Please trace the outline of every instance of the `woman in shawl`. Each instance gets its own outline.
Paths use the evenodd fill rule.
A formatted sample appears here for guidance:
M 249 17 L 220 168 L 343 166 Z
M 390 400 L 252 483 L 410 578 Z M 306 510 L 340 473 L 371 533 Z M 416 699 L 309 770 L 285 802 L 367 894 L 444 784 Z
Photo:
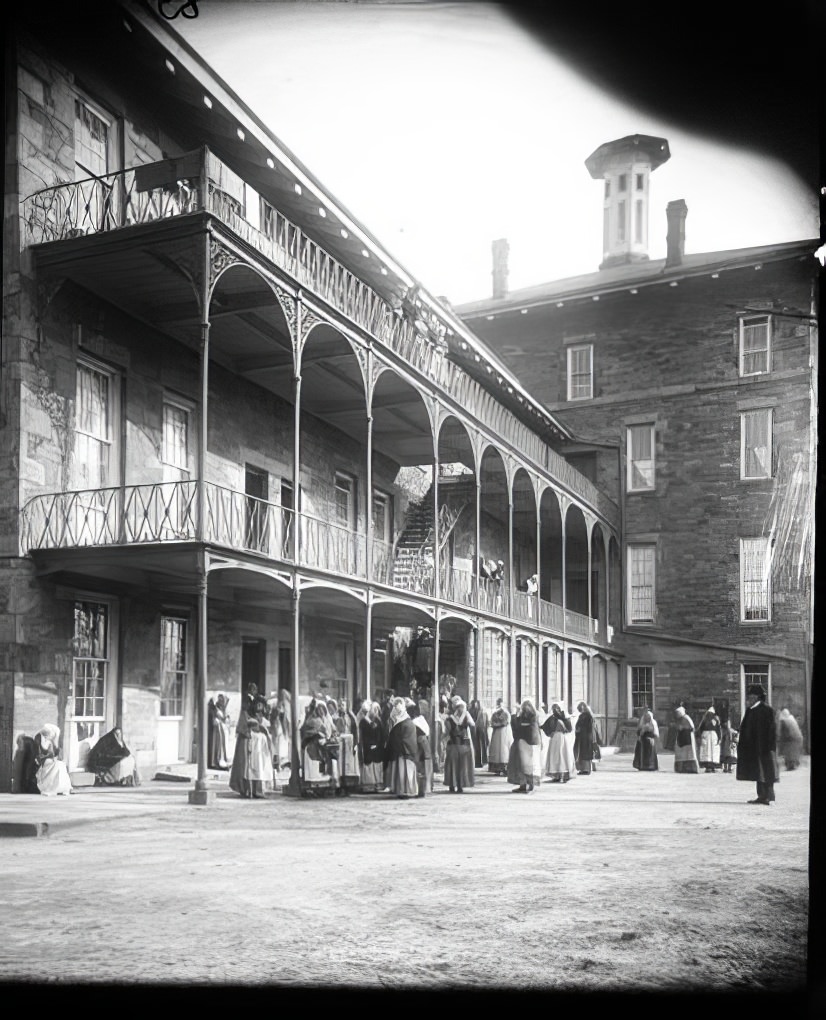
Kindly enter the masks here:
M 385 746 L 380 703 L 364 700 L 357 717 L 359 728 L 359 750 L 361 765 L 361 791 L 367 793 L 379 792 L 384 789 L 384 760 Z
M 632 766 L 639 771 L 658 771 L 658 760 L 656 748 L 656 741 L 659 736 L 658 725 L 650 710 L 645 710 L 642 714 L 637 730 L 637 738 Z
M 13 761 L 12 772 L 12 792 L 18 794 L 24 793 L 39 794 L 35 776 L 37 767 L 35 761 L 34 738 L 21 733 L 16 739 L 16 749 Z
M 422 700 L 417 704 L 413 704 L 407 708 L 408 714 L 413 721 L 416 731 L 417 742 L 416 763 L 418 790 L 418 797 L 423 798 L 433 787 L 433 771 L 432 754 L 430 742 L 430 728 L 426 718 L 429 706 L 426 701 Z
M 510 714 L 503 706 L 503 699 L 499 698 L 496 702 L 496 708 L 492 714 L 490 719 L 492 731 L 488 755 L 488 771 L 497 775 L 506 775 L 508 763 L 509 754 L 513 739 L 510 723 Z
M 436 716 L 436 733 L 433 750 L 435 755 L 434 764 L 434 770 L 438 772 L 442 772 L 445 764 L 447 741 L 447 734 L 445 726 L 446 720 L 449 713 L 449 704 L 446 696 L 440 694 L 439 703 L 439 710 Z
M 444 773 L 444 784 L 448 786 L 450 792 L 464 793 L 464 787 L 474 787 L 474 763 L 471 733 L 475 726 L 464 701 L 457 694 L 450 701 L 451 713 L 446 717 L 445 728 L 447 739 Z
M 601 741 L 598 729 L 590 706 L 583 701 L 577 704 L 578 715 L 575 726 L 574 756 L 577 775 L 587 775 L 596 770 L 594 759 L 599 759 L 599 746 Z
M 291 693 L 282 687 L 278 693 L 277 698 L 270 715 L 271 735 L 273 743 L 273 760 L 276 771 L 290 766 L 292 754 L 292 722 Z
M 694 745 L 694 724 L 682 706 L 675 709 L 676 729 L 676 737 L 674 751 L 674 771 L 678 773 L 688 773 L 695 774 L 699 772 L 699 767 Z
M 262 798 L 265 793 L 273 790 L 275 783 L 273 763 L 273 752 L 268 714 L 263 705 L 259 704 L 254 721 L 250 720 L 249 733 L 249 751 L 250 755 L 249 770 L 249 777 L 253 798 Z
M 490 716 L 482 702 L 476 701 L 476 713 L 473 717 L 475 725 L 473 730 L 472 737 L 474 752 L 475 768 L 482 768 L 488 763 L 489 745 L 488 729 L 490 724 Z
M 777 754 L 783 756 L 786 770 L 795 770 L 800 764 L 803 742 L 802 732 L 796 720 L 788 708 L 784 707 L 780 713 L 777 724 Z
M 722 766 L 722 772 L 730 774 L 732 771 L 732 765 L 737 765 L 737 747 L 738 731 L 732 726 L 730 718 L 726 718 L 725 722 L 722 725 L 722 736 L 720 750 L 720 758 Z
M 720 749 L 722 737 L 722 732 L 719 719 L 712 705 L 705 713 L 698 727 L 699 738 L 698 751 L 698 758 L 706 773 L 713 773 L 720 764 Z
M 120 727 L 115 727 L 99 739 L 89 752 L 86 764 L 86 771 L 95 773 L 95 785 L 126 785 L 137 786 L 140 782 L 135 759 L 123 739 Z
M 416 797 L 418 793 L 416 758 L 418 745 L 417 738 L 417 729 L 409 715 L 403 698 L 395 698 L 389 719 L 389 733 L 386 747 L 387 775 L 387 785 L 391 793 L 400 798 Z
M 36 765 L 35 781 L 40 794 L 48 796 L 57 795 L 68 795 L 72 793 L 71 783 L 67 767 L 63 761 L 58 758 L 60 731 L 58 727 L 52 724 L 45 724 L 34 737 L 34 758 Z
M 236 726 L 236 740 L 232 766 L 230 772 L 229 787 L 243 798 L 250 799 L 255 795 L 264 796 L 260 780 L 256 780 L 257 786 L 253 786 L 251 765 L 252 759 L 252 734 L 259 730 L 258 722 L 254 709 L 256 702 L 252 699 L 248 699 L 241 709 Z
M 551 712 L 542 724 L 542 730 L 550 738 L 545 765 L 545 772 L 553 783 L 561 782 L 566 783 L 570 780 L 571 774 L 574 770 L 574 756 L 572 748 L 567 736 L 572 730 L 571 721 L 560 702 L 554 702 L 551 707 Z
M 335 729 L 324 701 L 314 699 L 308 707 L 307 714 L 300 731 L 304 781 L 309 784 L 318 784 L 338 786 L 337 738 Z
M 228 756 L 227 752 L 229 735 L 227 711 L 228 700 L 224 692 L 219 692 L 214 699 L 210 699 L 208 703 L 208 768 L 225 771 L 228 767 Z
M 516 785 L 513 793 L 532 793 L 541 780 L 541 740 L 536 710 L 531 700 L 527 699 L 522 703 L 514 725 L 514 740 L 509 761 L 507 775 L 508 781 Z
M 358 755 L 359 729 L 356 717 L 350 710 L 349 703 L 346 699 L 340 699 L 337 706 L 337 714 L 333 721 L 338 734 L 339 746 L 339 765 L 341 786 L 344 791 L 357 788 L 360 781 L 360 771 Z

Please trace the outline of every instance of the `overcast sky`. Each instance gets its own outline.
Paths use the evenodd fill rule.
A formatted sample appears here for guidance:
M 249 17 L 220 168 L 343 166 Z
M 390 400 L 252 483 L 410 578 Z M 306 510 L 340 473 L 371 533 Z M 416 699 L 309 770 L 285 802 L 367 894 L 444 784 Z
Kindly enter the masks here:
M 352 3 L 345 0 L 200 0 L 197 19 L 176 18 L 173 25 L 270 129 L 433 295 L 445 295 L 455 304 L 491 296 L 491 240 L 505 236 L 510 244 L 510 290 L 595 270 L 601 260 L 602 183 L 591 179 L 583 160 L 602 143 L 633 133 L 660 135 L 669 141 L 672 158 L 651 176 L 650 257 L 665 257 L 666 203 L 681 198 L 687 202 L 686 251 L 701 252 L 815 237 L 818 232 L 818 200 L 785 165 L 748 150 L 728 148 L 632 108 L 599 88 L 507 15 L 504 4 L 467 2 Z

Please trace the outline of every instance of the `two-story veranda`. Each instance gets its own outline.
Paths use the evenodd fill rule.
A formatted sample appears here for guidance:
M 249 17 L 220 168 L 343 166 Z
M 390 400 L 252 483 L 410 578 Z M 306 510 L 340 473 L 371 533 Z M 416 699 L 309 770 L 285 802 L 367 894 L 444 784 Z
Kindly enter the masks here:
M 590 701 L 609 736 L 620 710 L 618 660 L 610 642 L 620 599 L 617 508 L 554 449 L 569 434 L 449 311 L 414 282 L 293 159 L 158 21 L 145 15 L 131 23 L 144 48 L 106 61 L 110 120 L 62 79 L 62 65 L 52 65 L 51 101 L 73 107 L 76 164 L 98 146 L 98 172 L 20 195 L 21 311 L 19 356 L 20 554 L 33 567 L 22 641 L 37 648 L 15 687 L 15 732 L 28 732 L 56 716 L 71 766 L 80 763 L 85 738 L 120 722 L 143 766 L 192 758 L 194 725 L 210 693 L 228 690 L 236 709 L 244 686 L 291 689 L 296 717 L 300 697 L 318 689 L 354 699 L 451 675 L 468 698 Z M 170 77 L 160 117 L 166 145 L 147 163 L 124 144 L 142 132 L 116 100 L 135 66 L 154 58 Z M 117 125 L 124 168 L 110 170 L 111 136 Z M 503 561 L 504 582 L 487 581 L 481 563 Z M 209 147 L 190 148 L 193 133 L 209 139 Z M 32 154 L 19 144 L 21 169 Z

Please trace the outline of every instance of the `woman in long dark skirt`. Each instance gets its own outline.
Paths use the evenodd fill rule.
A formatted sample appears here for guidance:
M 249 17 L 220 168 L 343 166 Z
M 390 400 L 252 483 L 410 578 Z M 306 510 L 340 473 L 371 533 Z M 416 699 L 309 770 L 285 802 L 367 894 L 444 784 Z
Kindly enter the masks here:
M 513 793 L 532 793 L 541 780 L 541 740 L 536 711 L 531 700 L 527 699 L 522 702 L 519 713 L 513 726 L 515 740 L 512 746 L 508 764 L 508 781 L 516 785 Z
M 433 786 L 433 769 L 432 752 L 430 742 L 430 728 L 425 716 L 427 709 L 427 703 L 423 701 L 416 704 L 408 706 L 407 711 L 416 728 L 417 745 L 416 766 L 419 798 L 425 797 L 427 793 L 431 791 Z M 425 705 L 425 712 L 421 709 Z
M 591 708 L 584 701 L 577 704 L 578 715 L 575 725 L 575 734 L 574 751 L 575 765 L 578 775 L 589 775 L 595 768 L 593 763 L 596 756 L 594 748 L 599 746 L 600 738 L 594 717 Z
M 637 738 L 632 766 L 639 771 L 658 771 L 658 760 L 656 748 L 656 741 L 659 736 L 658 725 L 650 710 L 646 710 L 641 717 L 637 732 Z
M 475 725 L 463 700 L 458 695 L 451 698 L 451 711 L 445 722 L 445 730 L 447 737 L 447 742 L 444 772 L 444 784 L 449 787 L 450 792 L 463 793 L 465 787 L 474 787 L 474 759 L 471 733 Z

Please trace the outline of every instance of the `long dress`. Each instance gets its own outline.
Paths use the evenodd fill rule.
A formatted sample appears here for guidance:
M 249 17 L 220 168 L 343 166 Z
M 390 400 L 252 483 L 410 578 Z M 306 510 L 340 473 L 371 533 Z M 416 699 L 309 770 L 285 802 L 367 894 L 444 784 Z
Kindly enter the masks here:
M 115 728 L 102 736 L 90 750 L 86 764 L 86 771 L 96 773 L 96 783 L 106 785 L 139 785 L 140 781 L 135 759 L 123 741 L 119 730 Z
M 35 759 L 34 739 L 27 735 L 20 735 L 17 739 L 16 749 L 13 761 L 12 774 L 12 792 L 16 794 L 40 794 L 35 777 L 37 766 Z
M 359 786 L 361 778 L 358 750 L 359 730 L 354 716 L 348 711 L 338 715 L 335 720 L 339 743 L 339 762 L 340 778 L 342 787 L 353 789 Z
M 600 744 L 599 735 L 594 718 L 587 712 L 582 712 L 577 718 L 575 727 L 574 755 L 576 771 L 581 774 L 590 774 L 595 767 L 593 763 L 594 757 L 594 744 Z
M 432 754 L 427 723 L 419 717 L 414 723 L 416 727 L 417 746 L 416 763 L 418 790 L 418 797 L 423 798 L 433 787 L 433 779 Z
M 274 766 L 278 771 L 291 765 L 291 752 L 292 720 L 290 714 L 290 706 L 277 704 L 274 708 L 271 715 L 271 729 L 273 744 L 273 754 Z
M 699 729 L 698 760 L 701 766 L 708 772 L 713 772 L 720 765 L 721 751 L 721 728 L 718 720 L 707 717 L 701 722 Z
M 214 699 L 210 699 L 208 703 L 208 768 L 224 771 L 228 766 L 228 729 L 226 721 L 226 714 L 223 708 L 216 703 Z
M 503 708 L 498 708 L 491 715 L 492 734 L 488 754 L 488 771 L 497 775 L 506 775 L 510 749 L 513 741 L 510 723 L 510 714 Z
M 35 777 L 39 793 L 44 796 L 69 795 L 72 791 L 71 782 L 66 764 L 57 757 L 57 748 L 51 740 L 39 732 L 34 739 L 34 750 L 37 767 Z
M 386 747 L 386 754 L 388 765 L 388 787 L 391 793 L 399 797 L 416 797 L 418 793 L 418 784 L 416 763 L 417 747 L 417 730 L 412 719 L 404 718 L 395 724 L 390 731 Z
M 507 780 L 521 789 L 531 790 L 541 782 L 541 740 L 540 729 L 535 717 L 528 717 L 520 715 L 514 717 L 513 730 L 514 740 L 510 750 L 507 772 Z
M 700 771 L 695 749 L 693 725 L 686 715 L 677 723 L 677 734 L 674 749 L 674 771 L 678 773 L 688 773 L 695 774 Z
M 571 730 L 570 719 L 550 714 L 542 725 L 542 729 L 550 738 L 545 765 L 545 774 L 551 776 L 551 782 L 568 782 L 575 768 L 574 754 L 568 736 Z
M 467 711 L 459 724 L 452 714 L 446 717 L 445 728 L 447 742 L 444 771 L 444 783 L 452 791 L 462 791 L 466 787 L 474 787 L 474 763 L 472 742 L 470 733 L 473 723 Z
M 483 706 L 479 706 L 475 720 L 475 725 L 472 733 L 475 767 L 482 768 L 488 763 L 489 755 L 489 740 L 488 735 L 489 717 L 487 712 Z
M 641 725 L 637 731 L 638 736 L 635 747 L 633 762 L 633 767 L 640 771 L 658 771 L 658 758 L 656 748 L 656 737 L 652 727 L 648 725 Z
M 258 730 L 257 719 L 250 717 L 245 707 L 240 711 L 236 727 L 236 741 L 229 781 L 230 788 L 246 799 L 263 796 L 260 764 L 258 757 L 261 751 L 260 741 L 256 740 L 254 744 L 251 738 L 254 731 Z M 253 746 L 257 748 L 255 774 L 253 775 Z M 272 768 L 270 761 L 270 773 Z
M 384 745 L 382 725 L 378 719 L 371 717 L 361 719 L 359 723 L 360 748 L 361 760 L 360 779 L 362 792 L 378 792 L 384 789 Z
M 786 770 L 793 770 L 799 766 L 802 752 L 803 740 L 802 732 L 796 720 L 785 708 L 781 713 L 777 723 L 777 755 L 783 757 Z
M 251 727 L 249 735 L 249 779 L 253 789 L 253 797 L 260 796 L 265 792 L 271 791 L 274 786 L 274 773 L 271 741 L 269 731 L 269 723 L 264 717 L 257 721 L 257 726 Z

